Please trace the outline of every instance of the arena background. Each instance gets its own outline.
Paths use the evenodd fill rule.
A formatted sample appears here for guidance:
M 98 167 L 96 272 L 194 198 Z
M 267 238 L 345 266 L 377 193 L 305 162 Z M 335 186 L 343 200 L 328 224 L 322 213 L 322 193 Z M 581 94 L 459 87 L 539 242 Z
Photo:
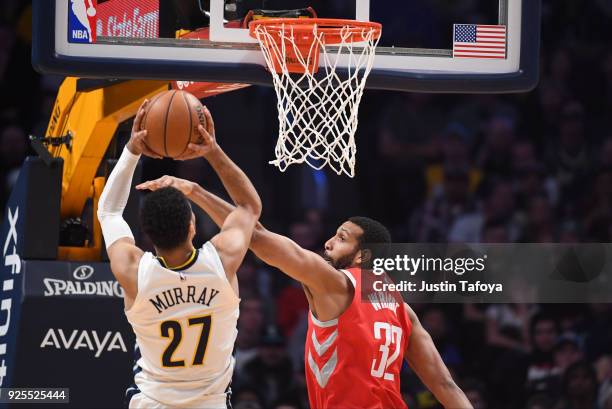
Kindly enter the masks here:
M 273 88 L 252 87 L 205 100 L 215 119 L 218 142 L 252 179 L 264 202 L 263 223 L 273 230 L 290 236 L 304 247 L 318 251 L 337 225 L 351 215 L 365 215 L 379 219 L 391 228 L 395 242 L 611 242 L 612 236 L 612 7 L 608 1 L 544 0 L 540 85 L 531 93 L 512 95 L 444 95 L 366 91 L 359 114 L 357 178 L 351 179 L 297 165 L 283 174 L 267 164 L 274 147 L 277 123 Z M 612 409 L 612 307 L 608 305 L 550 305 L 499 304 L 495 305 L 413 305 L 444 359 L 476 408 L 597 408 Z M 307 400 L 303 372 L 303 350 L 307 305 L 300 286 L 249 254 L 239 272 L 242 303 L 236 352 L 237 364 L 233 385 L 234 408 L 306 408 Z M 44 134 L 61 78 L 37 74 L 31 67 L 31 8 L 27 1 L 5 0 L 0 5 L 0 201 L 4 209 L 26 155 L 33 155 L 26 136 Z M 80 384 L 101 383 L 110 402 L 120 401 L 130 376 L 132 339 L 123 339 L 128 351 L 114 356 L 115 367 L 106 365 L 102 373 L 95 371 L 101 361 L 81 351 L 39 347 L 49 328 L 74 321 L 74 329 L 86 326 L 88 313 L 109 318 L 98 331 L 129 331 L 119 303 L 81 298 L 53 311 L 53 317 L 45 317 L 43 310 L 57 308 L 43 299 L 34 299 L 23 308 L 19 348 L 34 350 L 55 366 L 32 367 L 37 355 L 17 359 L 16 378 L 33 381 L 51 376 L 63 377 L 76 395 Z M 434 21 L 449 21 L 487 11 L 486 1 L 438 2 L 406 2 L 407 29 L 416 37 L 437 37 L 431 30 Z M 219 182 L 205 161 L 176 162 L 144 159 L 142 166 L 143 180 L 169 174 L 193 180 L 217 192 L 222 192 Z M 402 375 L 402 391 L 411 408 L 438 408 L 438 404 L 406 366 Z M 216 231 L 211 220 L 199 213 L 197 244 L 201 244 Z M 69 276 L 73 270 L 59 271 L 26 263 L 26 268 L 44 270 L 47 277 Z M 129 136 L 129 122 L 118 132 L 114 155 Z M 102 275 L 109 274 L 104 266 L 96 266 Z M 151 249 L 142 236 L 138 244 Z M 88 403 L 103 407 L 104 399 Z

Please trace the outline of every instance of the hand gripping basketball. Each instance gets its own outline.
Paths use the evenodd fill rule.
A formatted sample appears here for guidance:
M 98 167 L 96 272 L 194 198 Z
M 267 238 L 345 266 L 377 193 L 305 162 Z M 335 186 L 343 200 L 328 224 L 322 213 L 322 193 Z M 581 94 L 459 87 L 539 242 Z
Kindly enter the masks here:
M 161 159 L 162 157 L 149 149 L 144 140 L 147 134 L 147 130 L 141 130 L 141 123 L 147 108 L 149 101 L 145 99 L 145 100 L 138 109 L 136 116 L 134 120 L 130 139 L 126 145 L 129 151 L 135 155 L 139 155 L 143 154 L 154 158 Z
M 206 129 L 202 125 L 198 125 L 198 130 L 202 138 L 202 143 L 197 144 L 193 143 L 189 143 L 184 154 L 176 158 L 178 160 L 187 160 L 201 157 L 205 158 L 216 150 L 218 147 L 216 140 L 214 122 L 211 114 L 207 107 L 203 107 L 203 111 L 206 119 Z

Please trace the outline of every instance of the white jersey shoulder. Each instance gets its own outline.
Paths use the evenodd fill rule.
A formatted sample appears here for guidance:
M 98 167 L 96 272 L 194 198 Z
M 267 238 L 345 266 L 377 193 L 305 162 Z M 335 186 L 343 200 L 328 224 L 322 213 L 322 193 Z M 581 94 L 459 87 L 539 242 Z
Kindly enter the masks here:
M 140 354 L 135 367 L 135 383 L 143 394 L 167 406 L 210 408 L 224 407 L 228 387 L 233 373 L 234 361 L 232 354 L 237 333 L 236 325 L 239 313 L 239 300 L 227 278 L 218 254 L 212 243 L 207 242 L 179 272 L 164 267 L 154 255 L 148 252 L 143 255 L 138 268 L 138 293 L 132 307 L 126 311 L 126 315 L 136 335 L 137 347 Z

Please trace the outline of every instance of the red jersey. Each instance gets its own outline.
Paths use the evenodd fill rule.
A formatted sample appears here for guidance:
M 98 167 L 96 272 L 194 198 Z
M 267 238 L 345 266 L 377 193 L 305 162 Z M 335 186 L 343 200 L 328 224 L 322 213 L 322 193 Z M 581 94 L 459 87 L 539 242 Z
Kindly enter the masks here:
M 349 277 L 355 289 L 354 297 L 350 305 L 339 318 L 324 322 L 319 321 L 310 312 L 305 351 L 305 369 L 310 405 L 312 409 L 331 408 L 342 408 L 369 409 L 373 408 L 388 409 L 407 408 L 400 393 L 400 374 L 404 353 L 411 331 L 411 322 L 397 293 L 395 298 L 387 293 L 379 293 L 369 290 L 370 298 L 362 300 L 361 272 L 359 268 L 341 270 Z

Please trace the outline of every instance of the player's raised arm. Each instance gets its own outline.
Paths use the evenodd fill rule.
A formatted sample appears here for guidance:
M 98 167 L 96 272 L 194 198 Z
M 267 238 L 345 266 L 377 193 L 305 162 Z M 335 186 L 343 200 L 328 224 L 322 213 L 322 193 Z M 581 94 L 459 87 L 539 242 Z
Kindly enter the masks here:
M 331 266 L 319 255 L 311 251 L 304 249 L 287 237 L 271 232 L 258 222 L 252 237 L 250 248 L 258 257 L 268 264 L 276 267 L 308 287 L 311 291 L 325 293 L 329 295 L 338 294 L 349 294 L 350 286 L 345 275 Z M 230 204 L 213 194 L 200 187 L 196 187 L 190 197 L 197 205 L 201 207 L 212 217 L 216 224 L 221 225 L 233 208 Z
M 137 294 L 137 279 L 135 273 L 138 261 L 143 253 L 135 244 L 133 235 L 129 226 L 122 216 L 124 210 L 128 200 L 134 171 L 142 153 L 157 157 L 153 152 L 148 151 L 143 141 L 146 131 L 140 129 L 140 123 L 144 115 L 148 101 L 145 100 L 139 109 L 133 123 L 131 138 L 121 155 L 113 170 L 109 176 L 98 204 L 97 215 L 100 222 L 111 265 L 111 269 L 120 284 L 124 289 L 127 295 L 132 298 Z
M 188 152 L 179 158 L 184 160 L 196 157 L 204 157 L 211 165 L 219 177 L 235 205 L 227 215 L 219 226 L 221 230 L 211 241 L 219 254 L 226 273 L 229 277 L 233 276 L 239 267 L 248 249 L 255 225 L 261 213 L 262 207 L 260 197 L 246 174 L 230 159 L 216 142 L 214 123 L 209 111 L 204 107 L 207 129 L 199 125 L 199 130 L 205 143 L 200 144 L 189 144 Z M 155 190 L 161 187 L 172 186 L 180 190 L 190 199 L 197 203 L 193 196 L 197 185 L 191 182 L 168 176 L 141 184 L 136 188 Z
M 406 304 L 403 305 L 412 323 L 412 329 L 410 338 L 404 356 L 413 370 L 440 403 L 447 409 L 470 409 L 473 407 L 463 392 L 456 384 L 452 378 L 448 369 L 444 363 L 435 346 L 431 337 L 422 326 L 418 318 L 412 309 Z

